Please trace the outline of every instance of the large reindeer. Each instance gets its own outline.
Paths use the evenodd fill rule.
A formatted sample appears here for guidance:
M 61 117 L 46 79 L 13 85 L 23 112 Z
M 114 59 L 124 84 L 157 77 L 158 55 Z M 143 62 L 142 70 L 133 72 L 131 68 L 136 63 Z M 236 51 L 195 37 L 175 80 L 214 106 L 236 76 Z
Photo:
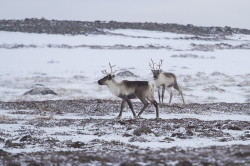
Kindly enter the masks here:
M 155 79 L 155 84 L 158 89 L 158 91 L 159 103 L 161 104 L 163 103 L 164 93 L 166 88 L 170 95 L 169 101 L 169 105 L 171 104 L 172 96 L 173 94 L 171 88 L 172 90 L 172 87 L 178 91 L 182 98 L 183 105 L 184 103 L 185 105 L 184 97 L 183 99 L 183 94 L 181 90 L 178 85 L 176 76 L 172 73 L 162 72 L 161 68 L 163 60 L 160 60 L 159 64 L 155 64 L 151 58 L 151 64 L 149 61 L 149 65 L 151 68 L 151 72 L 152 70 L 154 81 Z M 160 92 L 162 86 L 162 94 L 161 96 Z M 155 65 L 159 67 L 157 68 L 155 68 Z
M 110 68 L 111 72 L 109 73 L 105 70 L 101 72 L 106 75 L 106 76 L 98 81 L 99 86 L 100 85 L 107 85 L 112 94 L 122 99 L 121 108 L 120 107 L 120 112 L 117 118 L 121 118 L 123 109 L 124 109 L 125 103 L 126 102 L 127 102 L 133 114 L 134 118 L 140 117 L 140 116 L 147 107 L 149 105 L 148 101 L 149 101 L 155 106 L 156 112 L 156 118 L 159 118 L 158 105 L 154 98 L 154 84 L 150 83 L 147 81 L 130 81 L 124 80 L 120 82 L 118 82 L 113 78 L 115 77 L 114 73 L 115 73 L 112 69 L 115 65 L 113 66 L 109 63 Z M 132 104 L 130 99 L 136 99 L 134 98 L 139 98 L 144 105 L 143 107 L 137 116 L 136 115 Z

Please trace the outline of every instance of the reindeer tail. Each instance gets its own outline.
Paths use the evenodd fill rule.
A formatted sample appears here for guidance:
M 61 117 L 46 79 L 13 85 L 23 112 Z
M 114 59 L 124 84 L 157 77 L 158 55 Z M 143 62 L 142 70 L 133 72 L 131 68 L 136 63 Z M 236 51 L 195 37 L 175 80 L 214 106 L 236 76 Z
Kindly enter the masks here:
M 176 77 L 175 76 L 174 82 L 174 86 L 173 84 L 174 90 L 175 88 L 178 92 L 180 90 L 178 85 Z

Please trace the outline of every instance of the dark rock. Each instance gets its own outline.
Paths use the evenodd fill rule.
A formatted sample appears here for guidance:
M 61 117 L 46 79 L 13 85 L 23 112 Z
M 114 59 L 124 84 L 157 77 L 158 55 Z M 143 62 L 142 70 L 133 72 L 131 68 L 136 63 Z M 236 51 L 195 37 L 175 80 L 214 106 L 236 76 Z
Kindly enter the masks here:
M 150 142 L 150 141 L 143 137 L 140 137 L 134 136 L 132 137 L 127 141 L 132 142 Z
M 35 160 L 31 161 L 30 162 L 27 166 L 44 166 L 46 165 L 40 162 L 34 161 Z
M 4 142 L 5 140 L 4 139 L 0 137 L 0 142 Z
M 212 165 L 212 164 L 206 161 L 201 161 L 200 165 L 203 166 L 208 166 Z
M 193 136 L 194 134 L 191 130 L 187 130 L 185 134 L 185 135 L 189 136 Z
M 14 143 L 10 140 L 8 140 L 5 142 L 5 146 L 3 147 L 8 148 L 24 148 L 24 144 L 22 143 Z
M 250 152 L 248 151 L 246 152 L 239 152 L 235 153 L 235 156 L 242 157 L 240 158 L 245 158 L 250 156 Z
M 3 157 L 8 155 L 9 153 L 1 149 L 0 150 L 0 156 L 4 156 Z
M 124 162 L 119 165 L 121 166 L 140 166 L 140 165 L 134 162 Z
M 192 166 L 192 163 L 188 161 L 180 161 L 175 165 L 178 166 Z
M 131 137 L 133 135 L 126 133 L 125 134 L 124 132 L 123 137 Z
M 214 72 L 209 75 L 213 76 L 227 76 L 223 73 L 219 72 Z
M 242 129 L 238 126 L 234 125 L 230 126 L 227 128 L 230 130 L 240 130 Z
M 149 134 L 154 132 L 148 127 L 146 126 L 142 126 L 134 130 L 133 134 L 137 136 L 141 136 L 143 134 Z
M 57 93 L 56 93 L 52 90 L 48 88 L 43 85 L 39 84 L 37 84 L 34 86 L 36 87 L 24 93 L 23 95 L 49 95 L 47 94 L 57 95 Z
M 27 136 L 23 136 L 20 140 L 20 142 L 27 141 L 29 141 L 33 138 L 29 135 L 25 135 Z
M 73 142 L 73 143 L 68 145 L 69 147 L 76 148 L 81 148 L 85 146 L 86 144 L 82 142 L 76 141 L 77 142 Z
M 236 85 L 241 87 L 244 86 L 250 86 L 250 81 L 244 81 Z
M 174 139 L 168 137 L 164 138 L 161 142 L 165 142 L 169 143 L 175 141 Z
M 225 90 L 217 87 L 215 85 L 211 85 L 213 86 L 210 86 L 206 88 L 203 89 L 203 91 L 210 92 L 216 91 L 217 92 L 225 92 Z
M 200 58 L 200 56 L 193 54 L 181 54 L 179 55 L 171 55 L 171 57 L 176 58 L 191 58 L 195 59 Z
M 231 45 L 226 43 L 212 44 L 196 44 L 192 43 L 191 46 L 194 47 L 190 50 L 197 51 L 212 51 L 216 50 L 231 49 L 250 49 L 250 44 L 245 44 L 235 45 Z
M 170 136 L 173 137 L 180 138 L 181 139 L 185 139 L 186 137 L 187 136 L 182 133 L 174 133 Z
M 123 121 L 119 121 L 117 122 L 121 125 L 125 125 L 127 124 Z
M 225 142 L 230 141 L 226 138 L 222 138 L 222 139 L 217 140 L 220 142 Z
M 131 72 L 127 70 L 125 71 L 120 72 L 116 75 L 118 76 L 123 77 L 137 77 L 137 75 L 136 75 Z

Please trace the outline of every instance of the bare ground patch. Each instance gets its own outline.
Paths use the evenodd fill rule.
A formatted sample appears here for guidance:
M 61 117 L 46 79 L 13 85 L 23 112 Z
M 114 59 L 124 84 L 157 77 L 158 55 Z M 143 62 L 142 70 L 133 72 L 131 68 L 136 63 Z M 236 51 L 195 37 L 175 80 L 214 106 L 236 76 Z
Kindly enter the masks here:
M 151 118 L 134 119 L 126 117 L 130 112 L 130 110 L 125 110 L 125 115 L 122 119 L 115 119 L 118 113 L 120 102 L 104 100 L 57 100 L 59 101 L 5 102 L 0 102 L 1 117 L 0 144 L 2 148 L 0 152 L 0 165 L 18 165 L 22 164 L 29 165 L 65 165 L 69 164 L 78 165 L 174 165 L 226 165 L 230 164 L 237 165 L 248 165 L 250 162 L 250 121 L 227 119 L 229 120 L 200 120 L 198 116 L 207 116 L 215 114 L 219 117 L 226 114 L 238 116 L 241 115 L 249 116 L 250 112 L 250 104 L 228 103 L 200 104 L 189 104 L 182 108 L 174 105 L 170 107 L 166 105 L 161 106 L 160 111 L 160 115 L 167 115 L 176 114 L 181 116 L 188 113 L 197 116 L 197 118 L 163 118 L 158 120 Z M 144 117 L 155 113 L 153 107 L 149 107 L 145 112 Z M 134 103 L 135 110 L 139 110 L 142 107 L 140 103 Z M 206 146 L 200 140 L 208 141 Z M 208 144 L 211 142 L 218 142 L 214 145 Z

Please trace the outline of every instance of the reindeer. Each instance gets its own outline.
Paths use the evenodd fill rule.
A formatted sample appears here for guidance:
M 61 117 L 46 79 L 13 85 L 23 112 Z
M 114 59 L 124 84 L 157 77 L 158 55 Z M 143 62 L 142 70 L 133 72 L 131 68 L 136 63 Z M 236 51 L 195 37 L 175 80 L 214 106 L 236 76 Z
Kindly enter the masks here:
M 160 60 L 159 64 L 158 65 L 156 64 L 158 67 L 158 69 L 155 69 L 155 64 L 151 58 L 151 64 L 149 61 L 149 65 L 153 74 L 153 77 L 155 81 L 155 84 L 158 89 L 158 91 L 159 103 L 161 104 L 163 103 L 164 93 L 166 88 L 170 95 L 169 101 L 169 105 L 171 104 L 172 96 L 172 87 L 178 91 L 182 98 L 183 105 L 184 103 L 185 105 L 184 97 L 183 99 L 183 94 L 181 90 L 178 85 L 176 76 L 172 73 L 162 72 L 161 68 L 163 60 Z M 160 92 L 162 86 L 162 94 L 161 96 Z
M 124 109 L 125 103 L 127 102 L 133 114 L 134 118 L 140 117 L 140 116 L 147 107 L 149 105 L 148 101 L 152 103 L 154 106 L 156 110 L 156 118 L 159 118 L 158 105 L 154 98 L 154 84 L 147 81 L 132 81 L 124 80 L 120 82 L 118 82 L 114 79 L 115 75 L 114 76 L 115 72 L 111 69 L 116 65 L 112 66 L 109 62 L 110 69 L 111 71 L 109 74 L 105 69 L 101 72 L 106 75 L 106 76 L 98 81 L 99 86 L 100 85 L 107 85 L 111 93 L 116 96 L 122 99 L 121 108 L 120 107 L 120 112 L 117 118 L 121 118 L 123 109 Z M 137 116 L 136 116 L 131 100 L 136 98 L 139 98 L 144 105 L 143 107 Z

